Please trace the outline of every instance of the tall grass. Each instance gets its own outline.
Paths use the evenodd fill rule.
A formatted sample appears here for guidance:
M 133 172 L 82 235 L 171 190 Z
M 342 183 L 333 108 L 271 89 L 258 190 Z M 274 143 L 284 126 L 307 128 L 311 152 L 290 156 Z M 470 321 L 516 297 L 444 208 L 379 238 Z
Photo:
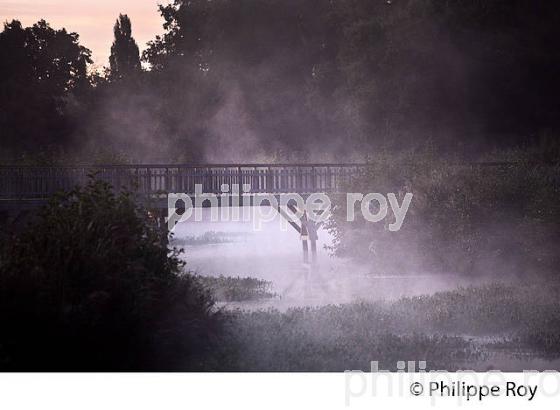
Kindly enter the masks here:
M 198 276 L 197 279 L 209 290 L 216 301 L 227 302 L 255 301 L 255 300 L 272 298 L 276 296 L 272 291 L 272 282 L 250 277 L 227 277 L 222 275 L 217 277 L 207 276 Z
M 230 315 L 228 345 L 220 348 L 223 354 L 219 369 L 224 370 L 285 371 L 340 371 L 352 369 L 369 370 L 371 361 L 378 361 L 384 369 L 396 370 L 397 361 L 426 361 L 429 369 L 448 370 L 485 368 L 484 362 L 496 348 L 514 354 L 521 350 L 532 355 L 550 359 L 560 356 L 560 305 L 560 285 L 543 290 L 542 286 L 489 284 L 485 286 L 465 288 L 426 296 L 407 298 L 391 302 L 360 303 L 291 309 L 281 312 L 273 309 L 249 312 L 237 311 Z

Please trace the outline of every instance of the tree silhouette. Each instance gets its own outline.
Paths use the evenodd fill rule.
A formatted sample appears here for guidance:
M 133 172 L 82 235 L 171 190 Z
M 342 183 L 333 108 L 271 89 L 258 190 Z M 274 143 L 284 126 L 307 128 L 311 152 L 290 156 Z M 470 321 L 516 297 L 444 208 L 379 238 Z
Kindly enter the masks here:
M 132 36 L 132 28 L 130 19 L 127 15 L 120 14 L 114 26 L 114 34 L 115 38 L 111 48 L 110 65 L 111 77 L 115 79 L 128 77 L 136 72 L 140 71 L 140 57 L 138 45 Z
M 159 93 L 168 108 L 169 123 L 182 130 L 188 114 L 194 116 L 188 123 L 195 129 L 200 123 L 209 137 L 234 142 L 237 148 L 240 133 L 231 132 L 232 120 L 228 119 L 228 127 L 211 127 L 215 113 L 227 113 L 228 103 L 240 108 L 229 117 L 245 120 L 238 126 L 259 137 L 259 147 L 316 151 L 318 146 L 328 146 L 332 152 L 375 148 L 398 149 L 403 146 L 421 146 L 429 140 L 446 150 L 455 150 L 459 144 L 469 145 L 474 156 L 480 147 L 525 143 L 545 132 L 557 132 L 560 84 L 557 73 L 560 62 L 560 53 L 551 40 L 560 35 L 560 13 L 555 3 L 526 0 L 497 0 L 450 2 L 445 0 L 345 1 L 310 0 L 176 0 L 160 7 L 165 32 L 150 43 L 143 57 L 151 65 L 155 83 L 154 95 Z
M 152 141 L 164 148 L 181 144 L 198 153 L 219 147 L 221 155 L 239 154 L 247 158 L 253 155 L 247 150 L 258 150 L 254 157 L 285 151 L 332 154 L 339 158 L 373 149 L 422 146 L 428 141 L 445 150 L 460 148 L 476 156 L 480 148 L 514 145 L 538 140 L 540 135 L 558 133 L 560 50 L 552 40 L 560 36 L 560 12 L 553 2 L 536 3 L 532 0 L 498 0 L 451 2 L 444 0 L 347 0 L 176 0 L 160 7 L 164 32 L 150 42 L 142 57 L 151 69 L 142 72 L 138 47 L 133 38 L 130 18 L 120 14 L 114 27 L 115 37 L 111 50 L 109 74 L 81 96 L 74 92 L 78 84 L 85 81 L 86 55 L 77 43 L 77 35 L 51 29 L 44 22 L 26 30 L 17 22 L 7 24 L 0 40 L 0 145 L 10 139 L 17 145 L 26 141 L 43 141 L 42 136 L 69 135 L 66 96 L 73 93 L 73 119 L 75 140 L 93 146 L 105 146 L 105 141 L 121 140 L 127 152 L 138 148 L 139 158 L 152 153 Z M 134 145 L 127 136 L 147 134 Z M 167 160 L 177 153 L 175 149 L 160 153 Z
M 1 151 L 10 149 L 14 151 L 35 151 L 51 144 L 64 144 L 71 133 L 65 115 L 69 95 L 88 85 L 87 66 L 91 61 L 91 51 L 78 44 L 79 36 L 75 33 L 69 33 L 64 29 L 58 30 L 52 29 L 46 21 L 42 20 L 30 27 L 24 29 L 19 21 L 15 20 L 4 25 L 4 29 L 0 34 L 0 128 L 2 135 L 0 142 Z

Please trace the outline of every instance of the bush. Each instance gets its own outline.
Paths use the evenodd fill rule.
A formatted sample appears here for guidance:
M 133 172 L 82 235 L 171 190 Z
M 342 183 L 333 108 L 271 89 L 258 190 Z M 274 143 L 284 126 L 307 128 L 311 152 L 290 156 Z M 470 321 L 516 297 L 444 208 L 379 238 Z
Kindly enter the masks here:
M 206 355 L 218 335 L 222 316 L 214 311 L 212 298 L 195 277 L 181 274 L 182 264 L 178 258 L 179 251 L 167 249 L 162 232 L 155 225 L 148 212 L 138 207 L 130 194 L 114 194 L 108 184 L 93 180 L 86 186 L 57 196 L 40 213 L 26 230 L 3 242 L 0 253 L 0 369 L 5 370 L 187 370 L 203 368 Z
M 362 174 L 355 176 L 347 192 L 365 192 L 396 193 L 400 202 L 406 192 L 412 192 L 414 196 L 405 221 L 399 232 L 389 232 L 386 225 L 393 222 L 391 211 L 385 223 L 367 223 L 362 218 L 350 223 L 346 221 L 345 200 L 334 201 L 337 206 L 329 227 L 336 240 L 333 250 L 340 256 L 351 256 L 368 262 L 378 270 L 399 273 L 423 271 L 438 271 L 474 274 L 490 273 L 494 274 L 515 273 L 521 275 L 532 273 L 555 273 L 560 262 L 558 245 L 560 236 L 560 204 L 557 199 L 560 193 L 559 162 L 550 163 L 519 150 L 510 152 L 505 159 L 509 165 L 493 166 L 460 165 L 454 161 L 442 161 L 429 153 L 405 154 L 398 158 L 376 157 Z

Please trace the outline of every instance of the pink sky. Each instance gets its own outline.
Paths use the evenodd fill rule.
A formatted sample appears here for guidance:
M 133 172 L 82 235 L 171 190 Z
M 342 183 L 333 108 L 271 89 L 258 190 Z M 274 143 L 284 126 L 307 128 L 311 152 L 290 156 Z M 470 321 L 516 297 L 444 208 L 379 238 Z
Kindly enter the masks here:
M 27 27 L 42 18 L 49 22 L 53 28 L 65 28 L 69 31 L 80 33 L 80 43 L 91 50 L 96 64 L 101 65 L 107 65 L 113 37 L 113 26 L 119 13 L 128 14 L 132 21 L 133 35 L 142 51 L 145 47 L 145 44 L 163 31 L 162 25 L 163 21 L 157 9 L 158 3 L 168 4 L 169 0 L 76 0 L 72 1 L 64 0 L 0 0 L 0 20 L 3 22 L 7 20 L 18 19 Z

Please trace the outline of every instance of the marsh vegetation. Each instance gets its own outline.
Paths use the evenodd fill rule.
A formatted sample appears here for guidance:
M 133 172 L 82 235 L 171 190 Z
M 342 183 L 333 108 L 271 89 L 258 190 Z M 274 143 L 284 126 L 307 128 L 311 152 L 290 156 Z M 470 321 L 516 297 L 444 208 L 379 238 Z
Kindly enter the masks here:
M 149 212 L 136 204 L 133 193 L 115 193 L 110 186 L 94 179 L 86 186 L 55 197 L 23 230 L 4 235 L 0 249 L 0 315 L 1 319 L 0 364 L 4 370 L 140 370 L 337 371 L 369 368 L 372 359 L 392 370 L 398 360 L 426 361 L 428 369 L 559 368 L 560 351 L 560 279 L 557 274 L 559 222 L 558 213 L 558 170 L 556 164 L 533 165 L 534 157 L 526 159 L 517 157 L 517 161 L 499 169 L 467 169 L 434 162 L 417 162 L 412 171 L 395 163 L 380 170 L 376 161 L 367 172 L 355 176 L 351 189 L 411 190 L 419 200 L 400 232 L 390 233 L 381 225 L 344 222 L 337 207 L 328 227 L 334 241 L 325 241 L 317 268 L 302 270 L 298 238 L 291 230 L 280 237 L 247 236 L 243 230 L 173 238 L 169 248 Z M 176 245 L 189 242 L 186 254 Z M 189 261 L 195 261 L 200 270 L 193 271 Z M 211 265 L 223 257 L 226 263 Z

